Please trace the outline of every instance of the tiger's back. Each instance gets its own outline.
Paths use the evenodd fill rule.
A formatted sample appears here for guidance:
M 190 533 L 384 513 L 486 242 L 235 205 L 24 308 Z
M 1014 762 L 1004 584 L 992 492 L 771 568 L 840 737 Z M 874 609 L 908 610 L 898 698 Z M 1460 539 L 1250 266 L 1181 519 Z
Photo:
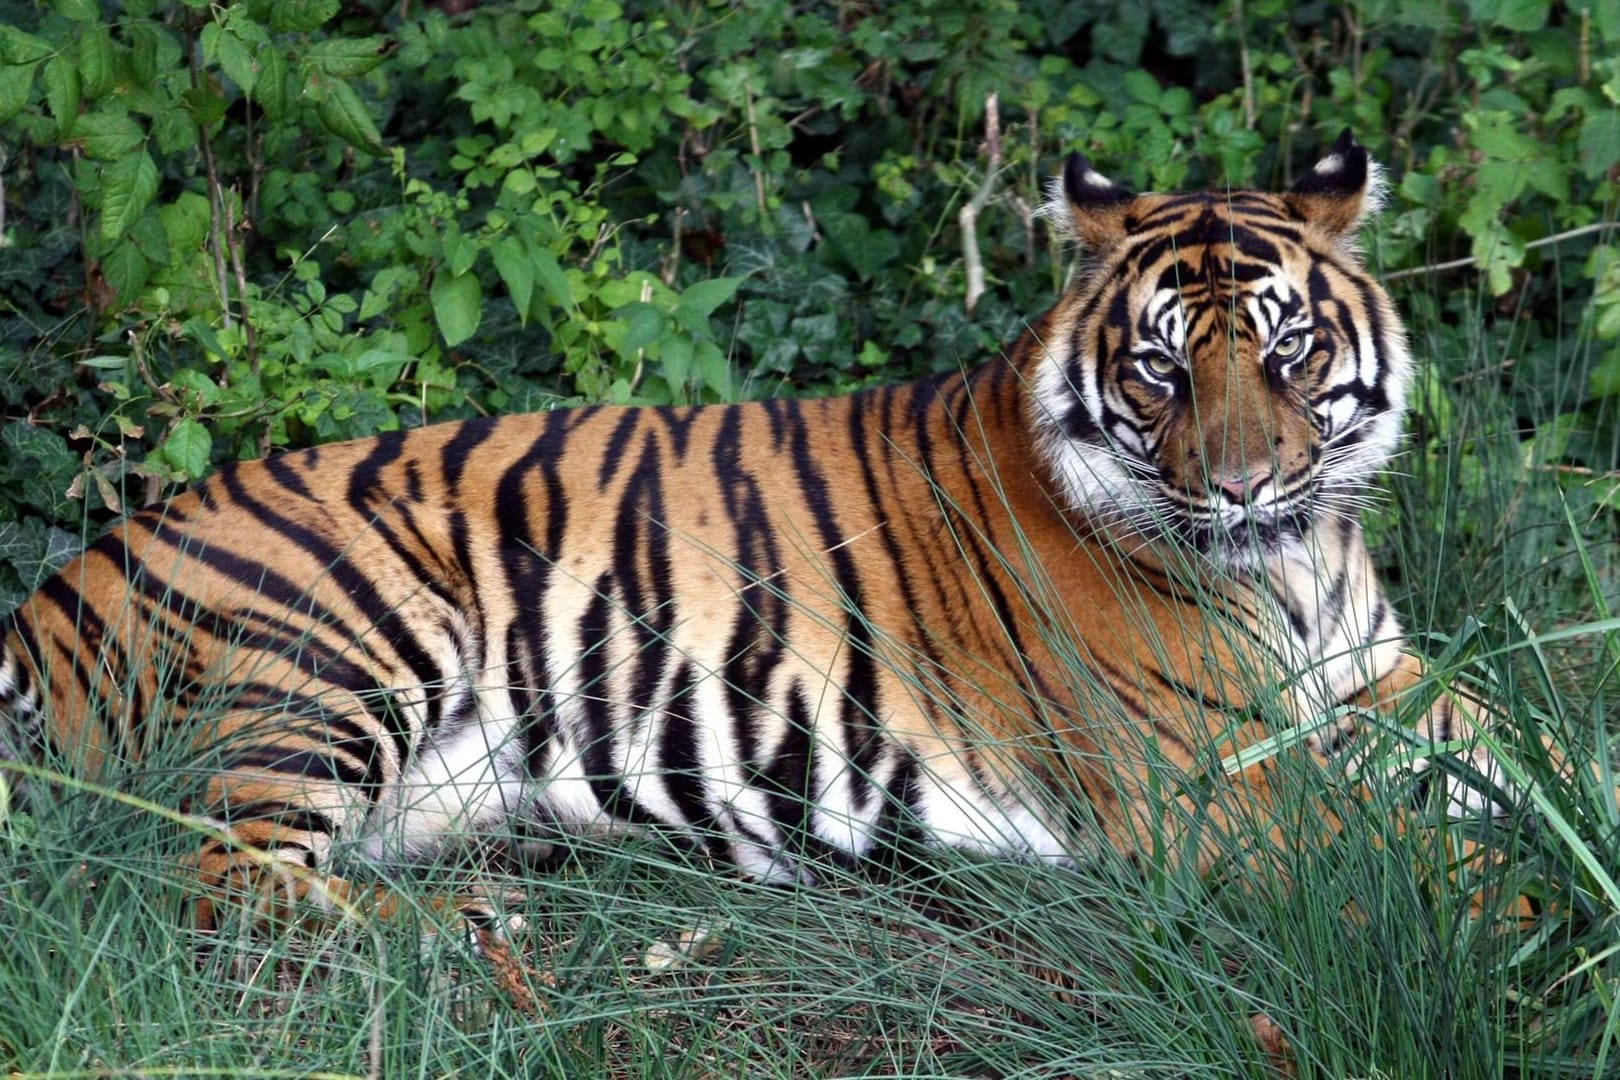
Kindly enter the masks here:
M 187 494 L 126 521 L 43 587 L 13 618 L 0 668 L 0 701 L 12 718 L 0 751 L 97 774 L 110 762 L 140 762 L 165 731 L 181 730 L 207 779 L 206 810 L 229 830 L 204 846 L 202 877 L 218 886 L 242 870 L 235 851 L 248 844 L 311 873 L 324 873 L 335 841 L 384 857 L 498 827 L 539 835 L 621 825 L 666 827 L 764 878 L 802 878 L 818 858 L 858 856 L 903 833 L 989 850 L 1067 859 L 1103 843 L 1134 851 L 1163 823 L 1145 745 L 1189 773 L 1220 739 L 1235 749 L 1265 734 L 1258 719 L 1238 717 L 1262 687 L 1296 720 L 1348 699 L 1380 700 L 1411 676 L 1353 516 L 1321 496 L 1313 469 L 1365 429 L 1390 440 L 1409 365 L 1397 322 L 1345 244 L 1371 195 L 1365 152 L 1344 140 L 1293 196 L 1197 197 L 1190 209 L 1142 202 L 1071 162 L 1065 196 L 1096 263 L 1007 354 L 975 370 L 840 398 L 680 409 L 581 409 L 445 425 L 234 465 Z M 1196 398 L 1210 365 L 1221 365 L 1221 398 Z M 1265 775 L 1252 769 L 1240 801 L 1265 803 Z M 1289 335 L 1308 325 L 1306 351 L 1276 363 Z M 1202 591 L 1184 581 L 1187 562 L 1215 571 Z M 1355 483 L 1380 464 L 1388 446 L 1368 451 Z M 1351 297 L 1322 286 L 1323 278 L 1370 291 Z

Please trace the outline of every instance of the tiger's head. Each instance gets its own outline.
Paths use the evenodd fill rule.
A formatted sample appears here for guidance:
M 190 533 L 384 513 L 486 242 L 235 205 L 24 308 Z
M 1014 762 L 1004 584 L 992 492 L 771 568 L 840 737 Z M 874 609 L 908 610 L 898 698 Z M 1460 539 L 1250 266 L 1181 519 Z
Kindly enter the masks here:
M 1038 443 L 1071 510 L 1111 527 L 1186 543 L 1226 564 L 1243 565 L 1290 549 L 1324 516 L 1353 517 L 1365 501 L 1370 483 L 1398 444 L 1412 366 L 1403 329 L 1385 292 L 1362 266 L 1356 244 L 1357 230 L 1380 201 L 1380 170 L 1347 130 L 1296 187 L 1284 194 L 1243 190 L 1179 194 L 1134 194 L 1097 173 L 1080 154 L 1071 156 L 1047 209 L 1086 249 L 1086 265 L 1041 330 L 1041 356 L 1033 373 L 1032 418 Z

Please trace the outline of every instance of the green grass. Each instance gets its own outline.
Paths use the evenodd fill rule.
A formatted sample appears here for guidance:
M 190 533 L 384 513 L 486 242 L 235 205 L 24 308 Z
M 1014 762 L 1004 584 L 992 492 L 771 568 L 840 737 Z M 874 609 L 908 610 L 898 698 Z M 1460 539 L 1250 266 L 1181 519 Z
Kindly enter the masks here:
M 1396 830 L 1386 802 L 1351 799 L 1341 778 L 1291 767 L 1285 814 L 1330 798 L 1347 818 L 1339 841 L 1285 852 L 1283 875 L 1257 870 L 1235 853 L 1215 876 L 1106 858 L 1080 872 L 988 862 L 950 853 L 908 853 L 901 866 L 832 874 L 815 890 L 760 886 L 681 858 L 654 838 L 585 845 L 551 871 L 481 870 L 483 879 L 524 890 L 515 945 L 556 987 L 535 984 L 544 1012 L 523 1012 L 454 935 L 423 937 L 423 925 L 336 925 L 279 934 L 225 932 L 209 938 L 180 926 L 184 855 L 197 842 L 182 823 L 140 804 L 164 791 L 161 773 L 121 781 L 121 798 L 68 782 L 54 801 L 0 820 L 0 1067 L 15 1075 L 803 1077 L 1257 1077 L 1278 1075 L 1253 1026 L 1274 1025 L 1302 1077 L 1620 1076 L 1620 834 L 1611 712 L 1620 650 L 1613 523 L 1560 473 L 1525 455 L 1514 434 L 1523 422 L 1491 386 L 1463 376 L 1496 363 L 1491 344 L 1436 332 L 1417 335 L 1433 395 L 1420 406 L 1429 425 L 1402 461 L 1375 531 L 1408 624 L 1448 678 L 1485 686 L 1508 720 L 1493 732 L 1520 792 L 1507 819 Z M 421 898 L 451 890 L 473 868 L 466 862 L 395 875 L 399 888 Z M 712 932 L 706 947 L 660 971 L 646 964 L 648 952 L 697 928 Z M 1494 853 L 1482 864 L 1456 865 L 1456 845 L 1476 839 Z M 1518 897 L 1533 901 L 1531 914 L 1511 914 Z

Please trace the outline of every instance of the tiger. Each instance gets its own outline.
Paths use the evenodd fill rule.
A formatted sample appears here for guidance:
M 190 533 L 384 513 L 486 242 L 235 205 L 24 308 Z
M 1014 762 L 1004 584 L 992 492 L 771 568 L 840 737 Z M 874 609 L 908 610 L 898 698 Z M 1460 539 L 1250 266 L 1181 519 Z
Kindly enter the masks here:
M 907 840 L 1002 858 L 1080 865 L 1103 854 L 1213 860 L 1221 837 L 1275 809 L 1275 760 L 1212 768 L 1210 755 L 1257 746 L 1282 724 L 1303 725 L 1302 754 L 1338 761 L 1373 713 L 1393 714 L 1428 678 L 1377 578 L 1360 517 L 1370 486 L 1399 446 L 1414 366 L 1400 317 L 1361 257 L 1357 235 L 1381 202 L 1381 169 L 1347 130 L 1291 189 L 1134 193 L 1073 153 L 1051 185 L 1047 218 L 1084 252 L 1059 299 L 1008 347 L 978 364 L 842 396 L 686 406 L 586 406 L 438 424 L 227 465 L 188 492 L 124 518 L 8 617 L 0 660 L 0 754 L 24 781 L 53 769 L 98 779 L 175 747 L 202 777 L 188 810 L 207 825 L 191 867 L 205 921 L 231 896 L 348 903 L 385 917 L 401 907 L 397 890 L 353 874 L 352 863 L 416 861 L 491 834 L 542 857 L 570 837 L 656 831 L 751 879 L 812 884 L 823 866 L 862 862 Z M 1444 694 L 1419 709 L 1421 736 L 1443 742 L 1459 734 L 1466 713 Z

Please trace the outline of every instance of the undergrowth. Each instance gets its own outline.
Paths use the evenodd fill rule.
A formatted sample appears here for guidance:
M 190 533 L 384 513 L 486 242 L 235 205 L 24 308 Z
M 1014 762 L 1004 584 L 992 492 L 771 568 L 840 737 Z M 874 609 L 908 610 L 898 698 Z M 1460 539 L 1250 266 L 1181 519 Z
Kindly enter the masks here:
M 1137 186 L 1280 182 L 1347 123 L 1392 166 L 1397 184 L 1372 254 L 1392 268 L 1421 369 L 1412 436 L 1369 523 L 1379 564 L 1415 641 L 1451 676 L 1489 688 L 1514 789 L 1503 820 L 1396 830 L 1389 803 L 1348 798 L 1342 778 L 1301 771 L 1285 810 L 1328 798 L 1348 819 L 1335 844 L 1290 851 L 1284 878 L 1231 858 L 1215 875 L 1105 856 L 1078 871 L 912 851 L 896 866 L 824 873 L 818 888 L 764 887 L 683 858 L 654 837 L 579 845 L 559 866 L 519 869 L 498 855 L 387 873 L 421 901 L 474 879 L 522 891 L 514 940 L 542 1011 L 525 1011 L 465 944 L 432 921 L 201 935 L 183 920 L 189 827 L 148 807 L 173 801 L 162 771 L 110 779 L 111 792 L 64 780 L 50 800 L 0 803 L 0 1068 L 12 1076 L 1107 1077 L 1497 1077 L 1620 1076 L 1620 824 L 1613 722 L 1620 635 L 1615 529 L 1620 265 L 1613 242 L 1616 6 L 1367 4 L 1342 14 L 1251 0 L 1210 21 L 1196 5 L 1068 5 L 1045 21 L 1006 3 L 920 5 L 822 5 L 582 3 L 571 22 L 539 2 L 470 12 L 314 3 L 0 5 L 0 120 L 10 127 L 0 295 L 0 600 L 8 608 L 114 515 L 232 458 L 482 411 L 515 411 L 570 397 L 676 403 L 763 392 L 829 392 L 971 360 L 1047 302 L 1063 271 L 1028 213 L 1068 148 Z M 966 311 L 955 214 L 982 190 L 987 295 Z M 981 149 L 999 90 L 1004 156 Z M 1494 855 L 1459 866 L 1456 853 L 1476 842 Z

